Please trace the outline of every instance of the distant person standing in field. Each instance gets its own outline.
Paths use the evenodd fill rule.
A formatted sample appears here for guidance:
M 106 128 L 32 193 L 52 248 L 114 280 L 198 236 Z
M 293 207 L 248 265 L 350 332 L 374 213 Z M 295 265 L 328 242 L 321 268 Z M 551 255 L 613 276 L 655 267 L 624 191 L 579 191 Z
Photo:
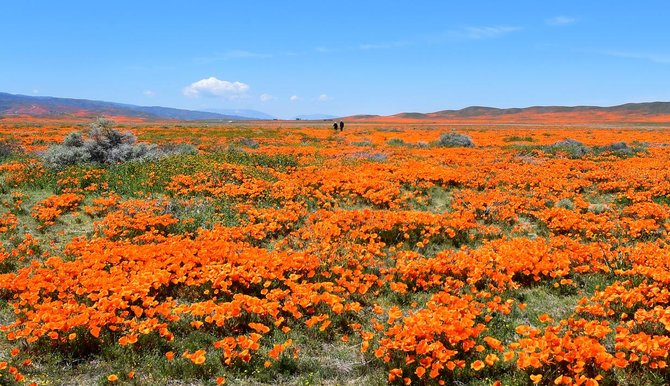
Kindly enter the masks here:
M 337 122 L 334 122 L 333 125 L 334 130 L 336 131 L 338 130 L 338 126 Z
M 340 132 L 342 132 L 344 127 L 344 123 L 345 122 L 341 121 L 340 120 L 339 125 Z

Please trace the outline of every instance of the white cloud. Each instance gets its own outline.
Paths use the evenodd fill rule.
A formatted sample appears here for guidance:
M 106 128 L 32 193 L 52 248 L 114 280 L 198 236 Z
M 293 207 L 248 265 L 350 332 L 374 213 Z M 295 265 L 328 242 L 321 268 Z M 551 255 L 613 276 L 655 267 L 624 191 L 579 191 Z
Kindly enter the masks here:
M 360 44 L 356 47 L 351 47 L 350 49 L 356 49 L 362 51 L 396 49 L 417 46 L 427 46 L 440 45 L 456 41 L 469 40 L 478 40 L 499 38 L 514 32 L 523 30 L 523 27 L 511 26 L 484 26 L 482 27 L 472 26 L 462 28 L 450 29 L 443 32 L 385 42 L 375 42 Z
M 326 94 L 321 94 L 318 98 L 319 101 L 323 102 L 331 100 L 332 98 Z
M 266 53 L 253 52 L 244 50 L 232 50 L 225 53 L 224 57 L 229 59 L 250 58 L 270 58 L 274 55 Z
M 260 95 L 260 98 L 261 102 L 267 102 L 276 99 L 273 95 L 266 93 L 264 93 Z
M 225 52 L 212 54 L 207 56 L 203 56 L 194 58 L 196 63 L 204 64 L 215 63 L 213 62 L 224 61 L 242 59 L 265 59 L 272 58 L 274 55 L 270 53 L 256 52 L 245 50 L 230 50 Z
M 558 16 L 548 19 L 546 19 L 545 22 L 547 25 L 556 26 L 560 26 L 572 24 L 576 22 L 577 20 L 576 18 L 564 16 Z
M 412 43 L 406 40 L 398 40 L 398 41 L 379 43 L 372 43 L 360 44 L 358 47 L 359 49 L 364 51 L 371 50 L 389 49 L 394 48 L 399 48 L 412 45 Z
M 289 100 L 293 102 L 299 101 L 301 98 L 296 95 L 294 95 L 290 97 Z
M 670 55 L 665 54 L 651 53 L 638 52 L 616 51 L 597 51 L 597 53 L 609 56 L 630 59 L 642 60 L 662 64 L 670 64 Z
M 189 97 L 196 97 L 200 96 L 213 97 L 219 97 L 224 96 L 232 98 L 238 98 L 247 91 L 250 89 L 249 85 L 238 81 L 232 82 L 224 80 L 220 80 L 215 77 L 211 77 L 209 78 L 203 79 L 193 83 L 183 89 L 183 94 Z
M 145 90 L 144 92 L 143 90 L 143 95 L 150 97 L 152 97 L 156 95 L 154 91 L 150 90 Z
M 459 34 L 466 38 L 479 40 L 480 39 L 487 39 L 500 37 L 508 34 L 522 29 L 519 27 L 497 26 L 495 27 L 467 27 Z

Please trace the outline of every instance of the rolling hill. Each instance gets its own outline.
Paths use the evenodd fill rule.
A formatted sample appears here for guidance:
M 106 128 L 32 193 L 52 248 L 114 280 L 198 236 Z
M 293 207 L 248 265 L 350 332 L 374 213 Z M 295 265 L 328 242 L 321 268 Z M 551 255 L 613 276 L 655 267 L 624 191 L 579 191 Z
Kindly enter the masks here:
M 388 116 L 370 115 L 362 115 L 348 116 L 346 120 L 356 122 L 413 122 L 519 124 L 637 123 L 670 123 L 670 102 L 647 102 L 643 103 L 629 103 L 610 107 L 592 106 L 536 106 L 521 108 L 500 108 L 480 106 L 472 106 L 457 110 L 443 110 L 429 113 L 407 112 Z M 119 117 L 140 120 L 239 120 L 272 119 L 270 115 L 254 110 L 220 110 L 198 111 L 155 106 L 142 106 L 93 100 L 10 94 L 0 92 L 0 117 L 73 118 L 90 118 L 98 116 Z M 330 119 L 335 117 L 328 115 L 306 115 L 298 118 L 303 119 Z
M 554 123 L 558 124 L 571 123 L 670 123 L 670 102 L 649 102 L 645 103 L 629 103 L 610 107 L 590 106 L 535 106 L 523 108 L 499 108 L 479 106 L 472 106 L 457 110 L 445 110 L 429 113 L 408 112 L 387 116 L 355 116 L 349 117 L 350 120 L 359 121 L 377 121 L 420 122 L 424 121 L 452 123 L 524 123 Z
M 58 117 L 67 118 L 80 118 L 101 116 L 138 118 L 148 120 L 246 120 L 254 118 L 242 116 L 162 107 L 158 106 L 140 106 L 110 102 L 81 99 L 61 98 L 56 97 L 19 95 L 0 92 L 0 116 Z
M 208 112 L 230 116 L 236 116 L 243 117 L 248 119 L 265 120 L 272 120 L 276 118 L 275 116 L 265 113 L 261 111 L 248 109 L 206 109 L 202 111 Z

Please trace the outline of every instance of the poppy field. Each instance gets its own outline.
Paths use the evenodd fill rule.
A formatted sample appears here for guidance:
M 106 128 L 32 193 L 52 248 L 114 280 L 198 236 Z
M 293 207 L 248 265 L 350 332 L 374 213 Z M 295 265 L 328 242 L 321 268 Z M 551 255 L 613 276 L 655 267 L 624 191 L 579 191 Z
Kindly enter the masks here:
M 173 154 L 159 159 L 111 164 L 84 163 L 62 168 L 45 167 L 39 154 L 86 125 L 75 122 L 0 121 L 0 141 L 13 149 L 0 159 L 0 384 L 214 384 L 575 385 L 664 385 L 669 383 L 670 313 L 670 132 L 660 127 L 525 126 L 351 123 L 341 132 L 334 132 L 328 123 L 271 122 L 234 124 L 117 122 L 120 129 L 131 131 L 144 143 L 196 145 L 198 154 Z M 448 147 L 440 143 L 440 136 L 453 131 L 469 136 L 475 147 Z

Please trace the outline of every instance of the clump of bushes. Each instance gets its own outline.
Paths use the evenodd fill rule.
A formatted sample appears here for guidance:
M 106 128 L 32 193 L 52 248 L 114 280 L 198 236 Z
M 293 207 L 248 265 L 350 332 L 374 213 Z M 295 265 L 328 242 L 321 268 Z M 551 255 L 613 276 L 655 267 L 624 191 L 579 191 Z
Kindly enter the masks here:
M 113 128 L 113 121 L 103 118 L 99 118 L 92 123 L 86 136 L 80 132 L 73 132 L 67 135 L 62 144 L 51 145 L 43 155 L 43 159 L 46 166 L 52 168 L 61 168 L 71 165 L 86 163 L 113 164 L 121 163 L 133 160 L 149 160 L 172 154 L 197 154 L 197 149 L 191 145 L 185 144 L 169 145 L 162 148 L 155 144 L 137 143 L 137 139 L 132 132 L 121 132 Z
M 519 156 L 531 155 L 538 151 L 554 156 L 559 155 L 566 155 L 570 158 L 577 159 L 587 156 L 600 156 L 604 155 L 625 158 L 647 153 L 647 144 L 637 142 L 633 142 L 631 146 L 624 142 L 617 142 L 607 145 L 589 147 L 582 143 L 573 139 L 567 138 L 550 145 L 515 145 L 509 146 L 506 148 L 516 150 Z
M 639 144 L 633 143 L 634 146 L 629 146 L 626 142 L 620 141 L 622 142 L 616 142 L 609 145 L 604 146 L 600 147 L 594 147 L 594 152 L 601 153 L 606 153 L 608 152 L 618 156 L 630 156 L 634 155 L 638 153 L 642 153 L 646 152 L 646 146 Z
M 158 146 L 160 154 L 164 156 L 169 155 L 177 154 L 192 155 L 198 154 L 198 150 L 195 145 L 184 143 L 169 143 L 163 144 Z
M 239 143 L 241 146 L 253 149 L 257 149 L 259 147 L 259 143 L 255 140 L 250 138 L 243 138 L 239 140 Z
M 615 155 L 622 157 L 634 156 L 639 155 L 643 155 L 648 153 L 649 144 L 645 142 L 633 141 L 630 145 L 629 145 L 624 142 L 619 142 L 609 145 L 607 150 L 611 152 Z
M 392 127 L 382 127 L 378 129 L 381 132 L 401 132 L 403 131 L 398 128 Z
M 565 139 L 557 142 L 550 146 L 552 150 L 558 150 L 566 152 L 570 157 L 574 158 L 578 158 L 583 156 L 589 153 L 589 148 L 580 142 L 570 138 Z
M 600 214 L 611 210 L 611 207 L 607 204 L 599 203 L 601 204 L 589 204 L 587 210 L 592 213 L 596 214 Z
M 389 146 L 400 147 L 411 146 L 410 144 L 406 143 L 403 139 L 397 138 L 392 138 L 386 141 Z
M 438 146 L 443 147 L 455 148 L 456 147 L 475 147 L 475 145 L 471 138 L 467 135 L 456 132 L 451 132 L 449 133 L 442 134 L 440 138 L 437 143 Z
M 421 148 L 423 149 L 431 147 L 463 148 L 470 148 L 475 147 L 475 145 L 471 138 L 467 135 L 456 132 L 451 132 L 442 135 L 438 140 L 430 143 L 424 141 L 420 141 L 414 144 L 406 142 L 400 138 L 391 138 L 386 141 L 387 145 L 394 147 L 400 147 Z
M 575 210 L 576 206 L 572 200 L 568 198 L 564 198 L 555 203 L 555 207 L 560 208 L 571 210 Z
M 536 142 L 536 140 L 531 136 L 508 136 L 503 138 L 504 143 L 505 142 Z
M 355 152 L 349 155 L 350 158 L 359 159 L 366 159 L 370 161 L 383 162 L 385 161 L 389 158 L 386 154 L 378 152 L 358 151 L 360 152 Z
M 628 157 L 636 155 L 639 153 L 646 153 L 646 146 L 638 146 L 634 143 L 635 146 L 630 146 L 624 142 L 617 142 L 604 146 L 594 146 L 590 148 L 578 141 L 571 139 L 565 139 L 550 146 L 550 152 L 562 151 L 568 154 L 572 158 L 580 158 L 589 154 L 596 156 L 605 154 L 609 154 L 621 157 Z
M 624 142 L 617 142 L 607 146 L 608 150 L 615 151 L 628 151 L 632 149 Z
M 353 146 L 364 147 L 371 147 L 375 145 L 369 140 L 366 139 L 361 141 L 355 142 L 352 143 Z
M 16 154 L 21 152 L 21 148 L 15 141 L 9 140 L 0 140 L 0 161 L 10 157 L 12 154 Z

